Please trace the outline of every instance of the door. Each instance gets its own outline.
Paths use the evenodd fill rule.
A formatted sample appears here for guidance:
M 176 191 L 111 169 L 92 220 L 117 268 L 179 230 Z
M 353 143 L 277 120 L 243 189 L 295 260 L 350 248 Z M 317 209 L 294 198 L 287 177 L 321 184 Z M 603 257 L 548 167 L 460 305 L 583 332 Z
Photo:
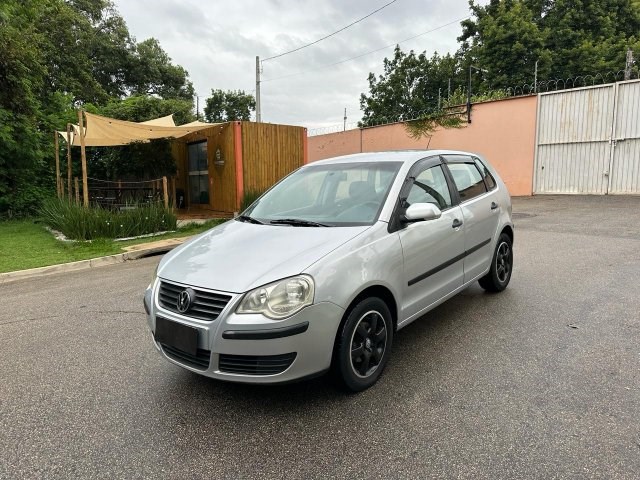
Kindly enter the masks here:
M 462 225 L 462 213 L 456 202 L 446 178 L 440 159 L 436 157 L 419 162 L 409 174 L 410 182 L 406 183 L 401 193 L 400 214 L 410 205 L 416 203 L 433 203 L 441 209 L 443 215 L 437 219 L 406 224 L 398 231 L 404 258 L 403 306 L 403 316 L 408 319 L 456 289 L 463 285 L 463 264 L 461 260 L 464 250 L 464 229 L 457 224 Z
M 608 194 L 640 194 L 640 111 L 638 107 L 640 100 L 640 82 L 635 80 L 628 82 L 621 82 L 616 85 L 616 108 L 612 134 L 612 150 L 609 186 Z
M 483 273 L 489 266 L 493 256 L 493 239 L 497 231 L 499 220 L 499 213 L 504 206 L 500 205 L 495 181 L 479 159 L 466 156 L 445 156 L 446 166 L 456 187 L 464 224 L 464 257 L 463 266 L 465 283 Z
M 189 200 L 192 205 L 196 204 L 209 205 L 209 179 L 208 168 L 207 141 L 202 142 L 194 143 L 188 145 L 188 170 L 189 192 Z

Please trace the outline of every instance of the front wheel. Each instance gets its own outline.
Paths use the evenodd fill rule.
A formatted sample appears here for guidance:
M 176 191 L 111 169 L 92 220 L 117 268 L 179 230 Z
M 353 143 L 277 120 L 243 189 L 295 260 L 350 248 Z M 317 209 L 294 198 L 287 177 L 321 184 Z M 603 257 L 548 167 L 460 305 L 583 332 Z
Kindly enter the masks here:
M 510 280 L 513 268 L 513 255 L 512 242 L 509 236 L 502 232 L 499 238 L 496 247 L 489 272 L 479 280 L 480 286 L 486 290 L 492 292 L 501 292 L 506 288 Z
M 393 324 L 388 306 L 380 298 L 370 297 L 359 302 L 351 311 L 338 333 L 333 365 L 334 375 L 343 388 L 356 392 L 367 389 L 377 381 L 387 363 L 391 349 L 393 337 Z

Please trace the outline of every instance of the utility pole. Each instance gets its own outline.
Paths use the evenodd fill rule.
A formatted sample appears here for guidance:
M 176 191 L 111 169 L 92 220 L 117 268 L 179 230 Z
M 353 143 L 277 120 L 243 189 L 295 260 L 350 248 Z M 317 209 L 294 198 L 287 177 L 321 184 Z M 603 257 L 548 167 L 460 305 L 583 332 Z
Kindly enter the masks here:
M 199 97 L 200 96 L 196 95 L 196 120 L 199 120 Z
M 633 52 L 630 47 L 629 49 L 628 47 L 626 54 L 626 60 L 624 78 L 625 81 L 631 79 L 632 67 L 632 66 L 634 62 L 633 56 Z
M 256 122 L 261 122 L 261 108 L 260 87 L 260 82 L 261 84 L 260 75 L 260 57 L 256 55 Z
M 438 110 L 442 109 L 441 108 L 441 88 L 439 88 L 438 91 Z
M 537 59 L 535 63 L 534 80 L 534 93 L 538 94 L 537 93 L 537 87 L 538 69 L 538 61 Z
M 344 111 L 344 115 L 343 122 L 344 120 L 343 127 L 343 132 L 346 131 L 346 119 L 347 121 L 346 107 L 345 107 Z

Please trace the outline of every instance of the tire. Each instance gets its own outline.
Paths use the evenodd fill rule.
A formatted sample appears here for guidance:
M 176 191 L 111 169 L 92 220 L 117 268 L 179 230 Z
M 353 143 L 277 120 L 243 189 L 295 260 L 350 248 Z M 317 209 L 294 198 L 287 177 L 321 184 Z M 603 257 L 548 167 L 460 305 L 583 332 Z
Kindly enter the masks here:
M 387 363 L 391 350 L 393 338 L 393 323 L 391 313 L 386 303 L 378 297 L 370 297 L 360 301 L 348 314 L 337 335 L 332 368 L 334 377 L 340 387 L 353 392 L 358 392 L 366 389 L 373 385 L 379 378 Z
M 507 234 L 502 233 L 499 238 L 493 255 L 490 269 L 488 273 L 478 281 L 481 287 L 490 292 L 500 292 L 504 290 L 509 283 L 513 269 L 513 251 L 511 239 Z

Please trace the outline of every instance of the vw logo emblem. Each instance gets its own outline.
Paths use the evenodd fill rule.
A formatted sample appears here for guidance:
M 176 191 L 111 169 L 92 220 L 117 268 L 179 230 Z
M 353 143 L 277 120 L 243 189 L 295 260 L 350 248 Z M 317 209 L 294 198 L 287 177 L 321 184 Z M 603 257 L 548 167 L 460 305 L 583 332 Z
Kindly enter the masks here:
M 184 313 L 188 311 L 191 306 L 195 296 L 195 292 L 191 288 L 187 288 L 180 293 L 177 300 L 177 309 L 180 313 Z

